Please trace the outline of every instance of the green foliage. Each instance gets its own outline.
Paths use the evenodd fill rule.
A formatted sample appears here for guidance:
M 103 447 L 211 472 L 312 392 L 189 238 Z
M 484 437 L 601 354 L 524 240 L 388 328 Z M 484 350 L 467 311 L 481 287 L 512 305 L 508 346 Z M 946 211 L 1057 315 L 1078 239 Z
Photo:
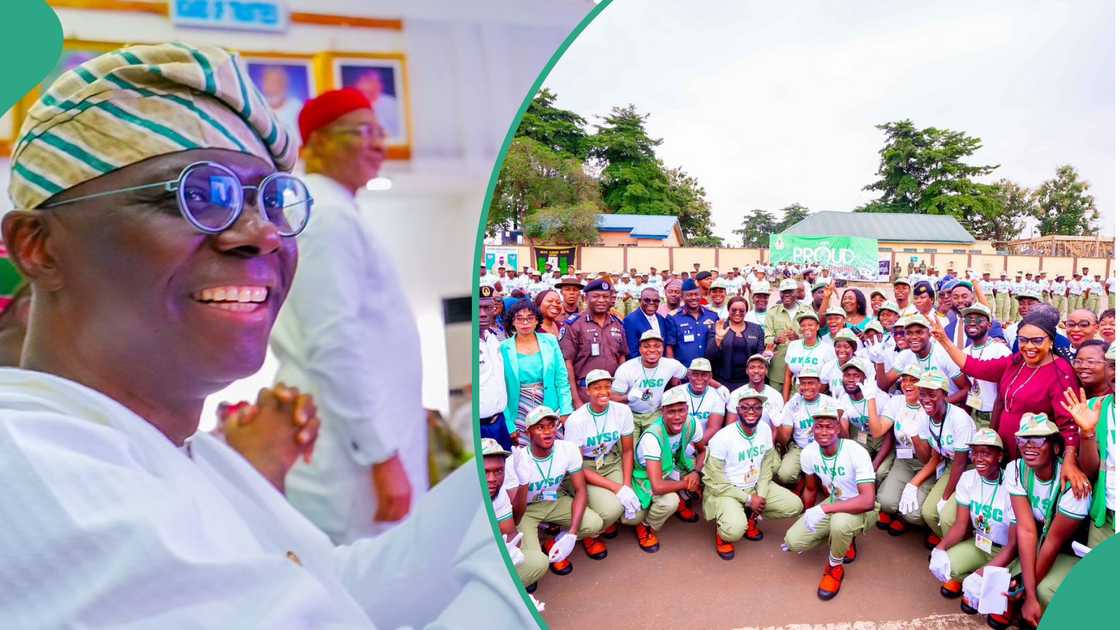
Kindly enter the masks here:
M 542 209 L 532 214 L 527 220 L 525 227 L 525 235 L 529 238 L 545 242 L 578 245 L 590 245 L 596 243 L 599 237 L 597 226 L 597 220 L 602 208 L 593 201 L 584 201 L 568 206 L 555 206 Z
M 782 218 L 774 227 L 773 232 L 782 232 L 803 220 L 809 215 L 809 209 L 799 203 L 796 202 L 779 210 L 778 213 Z
M 876 126 L 887 134 L 884 145 L 880 152 L 879 179 L 863 189 L 881 192 L 881 197 L 856 210 L 863 212 L 909 213 L 951 215 L 966 225 L 975 225 L 994 219 L 1001 209 L 995 186 L 977 183 L 972 179 L 992 173 L 999 165 L 970 165 L 964 161 L 982 146 L 980 139 L 961 132 L 931 127 L 918 130 L 909 119 Z
M 1025 226 L 1025 219 L 1034 214 L 1034 205 L 1030 189 L 1006 179 L 1000 179 L 994 185 L 996 198 L 998 202 L 998 210 L 993 217 L 986 217 L 982 220 L 963 225 L 976 239 L 1004 242 L 1018 238 Z
M 776 222 L 771 214 L 764 210 L 755 208 L 744 218 L 740 228 L 733 230 L 733 233 L 740 236 L 742 240 L 742 247 L 757 248 L 765 248 L 769 246 L 769 234 L 776 232 Z
M 1062 165 L 1057 168 L 1054 177 L 1043 182 L 1033 193 L 1034 215 L 1039 221 L 1038 229 L 1041 236 L 1060 235 L 1086 236 L 1096 233 L 1095 223 L 1100 219 L 1094 197 L 1088 193 L 1089 183 L 1078 179 L 1078 174 L 1072 165 Z
M 519 125 L 517 136 L 531 138 L 559 154 L 582 161 L 586 158 L 589 138 L 585 130 L 586 120 L 574 112 L 555 107 L 556 95 L 545 87 L 537 95 L 530 104 Z
M 686 239 L 685 246 L 690 247 L 698 247 L 721 248 L 726 246 L 722 238 L 714 235 L 704 235 Z

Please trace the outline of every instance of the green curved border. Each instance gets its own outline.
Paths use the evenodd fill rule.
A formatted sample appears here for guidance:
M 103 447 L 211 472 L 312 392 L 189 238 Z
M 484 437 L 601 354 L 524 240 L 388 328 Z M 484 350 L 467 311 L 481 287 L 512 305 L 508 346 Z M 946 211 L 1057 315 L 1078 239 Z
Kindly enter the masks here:
M 1117 570 L 1120 565 L 1120 535 L 1113 535 L 1080 560 L 1070 572 L 1055 594 L 1040 623 L 1039 630 L 1054 630 L 1066 628 L 1103 628 L 1120 626 L 1120 615 L 1115 605 L 1118 585 Z
M 486 500 L 489 496 L 482 460 L 477 454 L 481 452 L 479 424 L 479 377 L 477 360 L 479 349 L 479 322 L 476 316 L 478 309 L 479 277 L 476 271 L 476 264 L 483 256 L 483 244 L 489 209 L 499 175 L 513 138 L 528 107 L 552 69 L 577 37 L 614 0 L 601 0 L 580 22 L 567 37 L 548 61 L 530 88 L 510 126 L 500 150 L 491 174 L 480 215 L 479 227 L 476 235 L 475 254 L 470 267 L 472 278 L 472 360 L 472 380 L 474 384 L 472 398 L 473 437 L 476 467 L 479 475 L 481 493 L 496 542 L 511 578 L 520 591 L 523 601 L 540 628 L 547 629 L 547 625 L 520 584 L 520 580 L 506 550 L 499 530 L 491 501 Z

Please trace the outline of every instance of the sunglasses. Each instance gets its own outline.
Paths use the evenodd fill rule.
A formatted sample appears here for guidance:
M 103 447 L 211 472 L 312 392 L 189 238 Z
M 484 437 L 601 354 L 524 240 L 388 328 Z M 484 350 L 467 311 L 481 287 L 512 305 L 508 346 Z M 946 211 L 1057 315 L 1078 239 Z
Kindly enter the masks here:
M 1047 441 L 1048 437 L 1028 437 L 1030 438 L 1017 437 L 1016 441 L 1019 447 L 1030 446 L 1037 448 L 1039 448 L 1045 445 Z
M 1075 328 L 1087 329 L 1091 328 L 1094 324 L 1087 320 L 1075 321 L 1071 320 L 1065 322 L 1065 326 L 1067 330 Z
M 1032 346 L 1041 347 L 1048 338 L 1044 336 L 1042 337 L 1030 337 L 1018 336 L 1017 340 L 1020 347 L 1028 345 Z
M 980 315 L 968 315 L 963 318 L 964 323 L 969 324 L 974 324 L 985 323 L 989 321 L 987 317 Z

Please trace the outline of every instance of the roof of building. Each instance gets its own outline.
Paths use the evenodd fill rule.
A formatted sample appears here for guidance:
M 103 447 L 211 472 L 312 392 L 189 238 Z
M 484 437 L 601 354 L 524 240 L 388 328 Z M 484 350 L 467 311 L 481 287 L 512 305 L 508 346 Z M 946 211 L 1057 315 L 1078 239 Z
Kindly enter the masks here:
M 667 239 L 675 230 L 679 241 L 684 242 L 683 235 L 680 230 L 678 219 L 674 216 L 658 215 L 608 214 L 600 214 L 597 223 L 598 230 L 606 232 L 624 232 L 636 239 Z
M 782 234 L 824 236 L 852 236 L 875 238 L 881 241 L 902 242 L 910 241 L 919 242 L 974 243 L 975 239 L 965 230 L 955 218 L 945 215 L 902 214 L 898 213 L 865 213 L 825 211 L 810 214 L 803 220 L 785 230 Z

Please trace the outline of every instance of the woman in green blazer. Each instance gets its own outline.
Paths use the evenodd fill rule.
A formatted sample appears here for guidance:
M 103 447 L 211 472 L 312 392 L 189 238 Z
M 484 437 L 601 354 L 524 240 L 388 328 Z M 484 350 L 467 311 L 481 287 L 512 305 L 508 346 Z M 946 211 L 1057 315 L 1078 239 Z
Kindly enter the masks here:
M 514 333 L 511 337 L 503 341 L 500 346 L 507 392 L 506 422 L 515 443 L 525 447 L 528 443 L 524 420 L 527 414 L 537 406 L 544 405 L 553 409 L 564 419 L 573 411 L 568 375 L 564 359 L 556 338 L 550 334 L 535 332 L 541 315 L 532 300 L 523 299 L 508 308 L 506 314 L 506 330 Z

